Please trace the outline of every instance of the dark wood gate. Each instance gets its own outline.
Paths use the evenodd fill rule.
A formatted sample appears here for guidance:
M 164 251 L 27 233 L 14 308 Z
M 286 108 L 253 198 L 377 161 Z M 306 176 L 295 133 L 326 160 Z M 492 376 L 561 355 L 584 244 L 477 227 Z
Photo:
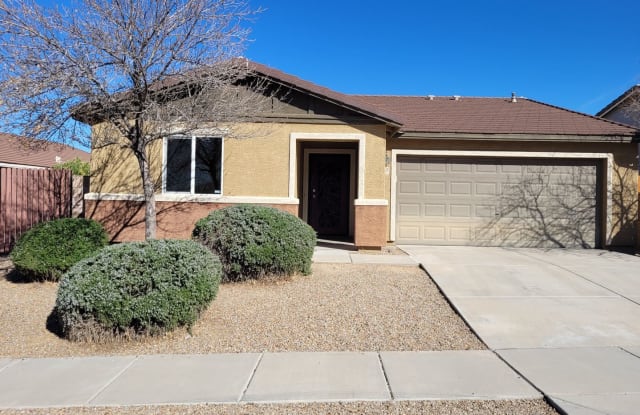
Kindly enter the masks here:
M 8 253 L 19 236 L 37 223 L 63 217 L 68 217 L 72 216 L 73 178 L 70 170 L 11 168 L 0 167 L 0 253 Z

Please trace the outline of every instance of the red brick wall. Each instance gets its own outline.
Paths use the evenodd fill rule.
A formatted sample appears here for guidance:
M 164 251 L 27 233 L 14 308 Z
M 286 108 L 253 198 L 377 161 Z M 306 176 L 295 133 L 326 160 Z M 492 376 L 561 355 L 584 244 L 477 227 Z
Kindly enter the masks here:
M 354 241 L 357 248 L 381 248 L 387 244 L 387 231 L 388 209 L 386 205 L 382 206 L 378 205 L 357 205 L 355 208 L 355 230 Z
M 137 201 L 87 200 L 85 204 L 86 216 L 101 222 L 109 234 L 113 242 L 144 241 L 144 203 Z M 207 215 L 211 211 L 233 205 L 228 203 L 173 202 L 156 202 L 157 218 L 157 239 L 189 239 L 196 222 Z M 283 204 L 276 205 L 268 205 L 296 215 L 298 214 L 298 205 Z

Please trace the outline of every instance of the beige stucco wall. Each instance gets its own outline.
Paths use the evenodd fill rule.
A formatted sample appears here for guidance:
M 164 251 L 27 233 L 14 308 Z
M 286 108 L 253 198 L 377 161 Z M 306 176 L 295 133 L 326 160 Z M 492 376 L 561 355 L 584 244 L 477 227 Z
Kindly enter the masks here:
M 592 143 L 576 142 L 578 143 L 533 141 L 514 142 L 502 141 L 450 140 L 404 139 L 396 140 L 390 139 L 387 143 L 388 156 L 391 157 L 391 149 L 416 150 L 483 151 L 516 151 L 549 152 L 604 153 L 611 153 L 613 157 L 613 169 L 611 176 L 611 189 L 604 197 L 610 199 L 612 212 L 606 212 L 604 220 L 608 215 L 611 219 L 610 227 L 610 234 L 604 236 L 609 240 L 611 246 L 633 246 L 636 242 L 638 219 L 638 161 L 636 144 L 624 143 Z M 386 198 L 391 201 L 390 189 L 387 185 Z M 608 204 L 603 201 L 605 208 Z M 603 230 L 607 225 L 603 224 Z
M 385 126 L 362 126 L 303 124 L 254 124 L 235 128 L 232 134 L 240 138 L 226 138 L 224 144 L 224 175 L 223 194 L 227 196 L 253 196 L 288 197 L 290 171 L 289 173 L 290 142 L 291 135 L 297 133 L 320 133 L 328 137 L 312 141 L 325 143 L 327 148 L 332 148 L 330 134 L 365 134 L 365 194 L 367 198 L 383 198 L 384 180 Z M 295 191 L 298 198 L 296 185 Z
M 92 126 L 92 145 L 90 165 L 91 169 L 90 192 L 105 193 L 142 194 L 142 184 L 140 170 L 137 160 L 132 151 L 126 148 L 127 142 L 116 129 L 105 123 Z M 160 189 L 161 183 L 162 141 L 157 141 L 150 146 L 151 164 L 152 174 L 157 188 Z
M 366 152 L 366 167 L 365 178 L 366 182 L 365 191 L 365 199 L 384 199 L 386 194 L 385 190 L 389 182 L 389 176 L 386 171 L 386 150 L 387 140 L 385 139 L 386 127 L 377 127 L 378 134 L 371 134 L 367 135 Z
M 385 127 L 381 125 L 357 126 L 317 124 L 245 124 L 226 128 L 227 134 L 223 146 L 223 196 L 288 197 L 290 171 L 289 166 L 290 138 L 292 133 L 322 133 L 330 137 L 317 140 L 326 143 L 327 148 L 331 147 L 331 134 L 365 134 L 365 198 L 384 198 L 385 180 Z M 137 162 L 131 151 L 117 146 L 100 147 L 105 136 L 112 137 L 118 135 L 115 131 L 102 124 L 93 127 L 94 145 L 91 164 L 93 175 L 91 182 L 91 192 L 140 194 L 142 190 Z M 150 158 L 153 162 L 152 171 L 157 183 L 158 193 L 161 189 L 162 141 L 156 141 L 150 149 Z

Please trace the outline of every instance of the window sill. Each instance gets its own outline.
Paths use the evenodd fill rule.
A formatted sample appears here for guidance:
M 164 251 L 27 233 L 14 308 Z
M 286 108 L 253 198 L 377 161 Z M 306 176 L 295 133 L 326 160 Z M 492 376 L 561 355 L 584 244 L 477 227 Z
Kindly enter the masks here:
M 199 195 L 180 193 L 161 193 L 155 195 L 156 202 L 174 202 L 197 203 L 218 203 L 239 204 L 243 203 L 252 204 L 293 205 L 299 205 L 299 199 L 295 198 L 282 197 L 226 196 L 216 194 L 210 195 Z M 144 201 L 144 197 L 140 194 L 94 193 L 87 193 L 84 200 L 108 200 L 139 201 Z

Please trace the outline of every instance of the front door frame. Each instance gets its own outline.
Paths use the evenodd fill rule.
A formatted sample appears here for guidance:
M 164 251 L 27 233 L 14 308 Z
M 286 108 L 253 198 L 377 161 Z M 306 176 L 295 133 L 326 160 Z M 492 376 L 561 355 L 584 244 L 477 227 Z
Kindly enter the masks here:
M 290 132 L 289 155 L 289 179 L 288 194 L 291 199 L 296 198 L 297 179 L 299 179 L 297 167 L 298 159 L 297 149 L 298 143 L 307 141 L 328 143 L 333 142 L 357 142 L 358 159 L 357 198 L 360 202 L 365 201 L 365 149 L 366 137 L 364 133 L 327 133 L 310 133 Z
M 353 149 L 307 148 L 303 150 L 304 163 L 303 161 L 303 197 L 301 201 L 302 205 L 302 216 L 304 221 L 308 223 L 308 214 L 309 178 L 309 154 L 332 154 L 349 155 L 350 160 L 349 177 L 349 201 L 348 236 L 353 238 L 354 232 L 354 218 L 355 214 L 354 203 L 356 196 L 355 186 L 356 158 L 357 150 Z

